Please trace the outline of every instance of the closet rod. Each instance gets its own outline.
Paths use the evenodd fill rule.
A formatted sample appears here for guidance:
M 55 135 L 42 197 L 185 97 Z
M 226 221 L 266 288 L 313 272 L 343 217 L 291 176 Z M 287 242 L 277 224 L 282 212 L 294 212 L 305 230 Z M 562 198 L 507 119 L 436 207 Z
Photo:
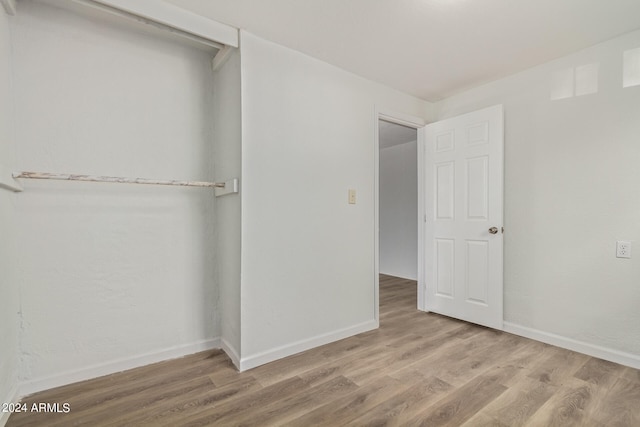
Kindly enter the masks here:
M 161 185 L 175 186 L 198 187 L 225 188 L 226 183 L 195 181 L 163 180 L 156 180 L 140 178 L 129 178 L 123 177 L 101 176 L 70 174 L 62 174 L 35 172 L 22 172 L 12 174 L 14 179 L 37 179 L 60 180 L 74 181 L 95 182 L 134 184 Z

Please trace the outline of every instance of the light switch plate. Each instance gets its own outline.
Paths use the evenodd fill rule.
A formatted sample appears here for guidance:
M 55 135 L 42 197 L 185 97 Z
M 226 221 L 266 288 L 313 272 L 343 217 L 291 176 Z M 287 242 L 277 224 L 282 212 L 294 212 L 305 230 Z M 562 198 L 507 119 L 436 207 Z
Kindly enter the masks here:
M 349 189 L 348 192 L 348 203 L 351 204 L 356 204 L 356 190 L 354 189 Z

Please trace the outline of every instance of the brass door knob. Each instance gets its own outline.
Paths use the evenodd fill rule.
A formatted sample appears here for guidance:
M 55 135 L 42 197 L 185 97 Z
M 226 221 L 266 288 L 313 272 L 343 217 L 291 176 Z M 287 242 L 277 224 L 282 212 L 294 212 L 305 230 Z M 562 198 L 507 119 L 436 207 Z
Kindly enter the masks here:
M 490 229 L 488 230 L 490 234 L 497 234 L 499 230 L 498 229 L 497 227 L 490 227 L 492 228 L 488 228 Z

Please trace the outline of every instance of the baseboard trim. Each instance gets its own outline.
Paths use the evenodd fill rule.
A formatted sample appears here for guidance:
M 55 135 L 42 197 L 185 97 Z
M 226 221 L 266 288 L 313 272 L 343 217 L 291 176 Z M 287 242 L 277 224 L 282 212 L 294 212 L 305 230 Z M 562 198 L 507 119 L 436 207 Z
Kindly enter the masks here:
M 640 369 L 640 356 L 576 340 L 551 333 L 546 332 L 505 321 L 503 330 L 510 333 L 532 339 L 559 347 L 578 352 L 591 356 L 617 363 L 637 369 Z
M 234 366 L 239 369 L 240 363 L 240 358 L 238 353 L 234 347 L 226 340 L 223 337 L 221 340 L 221 349 L 228 355 L 231 360 Z
M 18 403 L 19 401 L 18 389 L 15 384 L 9 392 L 4 398 L 5 399 L 0 401 L 0 404 L 7 403 Z M 11 414 L 10 412 L 2 412 L 0 407 L 0 427 L 4 427 L 8 421 Z
M 240 359 L 239 369 L 241 372 L 285 357 L 326 344 L 378 328 L 379 324 L 374 320 L 370 320 L 353 326 L 328 333 L 282 346 Z
M 115 360 L 101 364 L 98 364 L 50 376 L 22 382 L 19 387 L 19 396 L 23 397 L 32 394 L 36 392 L 95 378 L 151 364 L 184 356 L 202 351 L 221 348 L 221 342 L 220 338 L 211 339 L 198 341 L 194 343 L 172 347 L 158 351 Z

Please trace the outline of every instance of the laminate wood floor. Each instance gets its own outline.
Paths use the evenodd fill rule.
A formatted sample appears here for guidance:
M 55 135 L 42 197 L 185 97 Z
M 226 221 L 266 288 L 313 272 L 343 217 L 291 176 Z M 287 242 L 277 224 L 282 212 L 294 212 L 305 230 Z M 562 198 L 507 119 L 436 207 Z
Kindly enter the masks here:
M 241 373 L 236 372 L 226 355 L 218 350 L 204 352 L 38 393 L 22 400 L 30 407 L 34 403 L 69 403 L 70 413 L 16 413 L 9 418 L 8 426 L 276 426 L 384 426 L 640 426 L 640 371 L 538 342 L 433 314 L 416 311 L 416 282 L 387 276 L 380 276 L 380 328 L 299 354 Z

